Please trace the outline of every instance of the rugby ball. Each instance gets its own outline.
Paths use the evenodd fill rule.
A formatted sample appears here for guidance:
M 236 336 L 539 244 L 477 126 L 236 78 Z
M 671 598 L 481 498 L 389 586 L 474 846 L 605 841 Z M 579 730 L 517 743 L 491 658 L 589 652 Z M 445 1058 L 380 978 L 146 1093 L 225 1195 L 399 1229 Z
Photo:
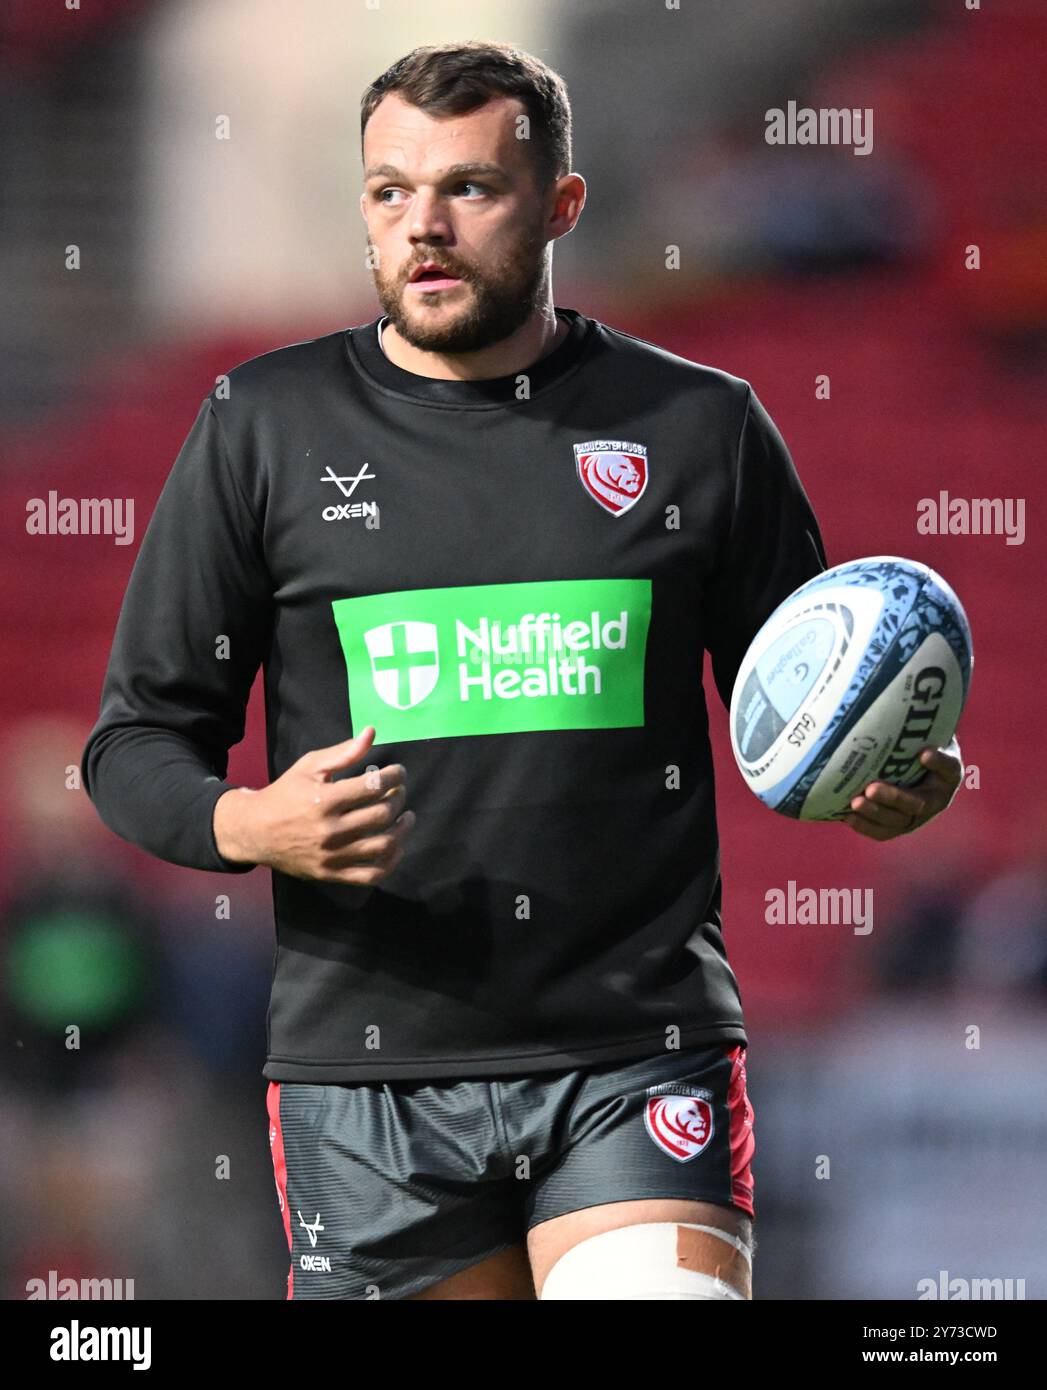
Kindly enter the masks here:
M 970 627 L 959 599 L 938 573 L 923 564 L 894 556 L 873 556 L 835 566 L 802 585 L 774 611 L 749 646 L 734 684 L 730 709 L 730 733 L 735 760 L 747 784 L 768 808 L 800 820 L 835 820 L 848 814 L 850 799 L 875 779 L 906 787 L 926 772 L 918 757 L 923 746 L 948 744 L 956 729 L 969 689 L 973 660 Z

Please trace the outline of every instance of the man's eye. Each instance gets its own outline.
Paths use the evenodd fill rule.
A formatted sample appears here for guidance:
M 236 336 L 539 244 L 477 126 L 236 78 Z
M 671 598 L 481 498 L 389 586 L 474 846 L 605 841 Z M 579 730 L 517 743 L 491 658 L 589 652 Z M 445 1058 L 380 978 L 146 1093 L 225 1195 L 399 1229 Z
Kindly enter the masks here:
M 386 187 L 378 190 L 375 196 L 382 205 L 393 206 L 399 201 L 398 197 L 392 198 L 388 195 L 401 195 L 404 190 L 393 187 Z M 455 192 L 472 189 L 482 196 L 490 191 L 487 185 L 471 180 L 464 180 L 453 186 Z

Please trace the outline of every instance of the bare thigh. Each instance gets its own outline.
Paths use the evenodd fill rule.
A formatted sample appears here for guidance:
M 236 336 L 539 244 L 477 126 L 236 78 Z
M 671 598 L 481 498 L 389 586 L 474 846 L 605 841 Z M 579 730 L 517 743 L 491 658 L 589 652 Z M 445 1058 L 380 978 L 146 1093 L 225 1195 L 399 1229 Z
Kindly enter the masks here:
M 643 1199 L 599 1205 L 564 1214 L 533 1226 L 528 1235 L 528 1249 L 535 1288 L 539 1296 L 546 1277 L 558 1259 L 581 1240 L 627 1225 L 652 1222 L 677 1222 L 714 1226 L 752 1243 L 752 1219 L 736 1208 L 705 1202 L 671 1199 Z M 710 1237 L 723 1251 L 708 1259 L 704 1272 L 722 1277 L 725 1266 L 732 1265 L 736 1275 L 730 1280 L 746 1298 L 751 1298 L 751 1279 L 746 1261 L 735 1258 L 729 1245 Z M 726 1262 L 717 1268 L 716 1259 Z
M 536 1296 L 526 1249 L 521 1244 L 500 1252 L 410 1297 L 417 1300 L 438 1299 L 533 1300 Z

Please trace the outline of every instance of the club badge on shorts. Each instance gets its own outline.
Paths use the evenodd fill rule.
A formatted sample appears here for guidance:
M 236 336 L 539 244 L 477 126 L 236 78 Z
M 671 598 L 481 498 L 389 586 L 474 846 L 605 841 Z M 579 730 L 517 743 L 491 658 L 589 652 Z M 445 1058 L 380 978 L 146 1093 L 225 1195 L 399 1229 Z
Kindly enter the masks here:
M 589 495 L 613 515 L 619 515 L 632 508 L 645 490 L 648 478 L 647 450 L 645 445 L 623 440 L 594 440 L 573 444 L 579 479 Z
M 713 1094 L 709 1089 L 691 1087 L 677 1083 L 666 1083 L 648 1089 L 644 1113 L 644 1123 L 649 1135 L 659 1147 L 677 1161 L 686 1162 L 698 1156 L 709 1144 L 714 1132 L 714 1114 L 711 1102 Z

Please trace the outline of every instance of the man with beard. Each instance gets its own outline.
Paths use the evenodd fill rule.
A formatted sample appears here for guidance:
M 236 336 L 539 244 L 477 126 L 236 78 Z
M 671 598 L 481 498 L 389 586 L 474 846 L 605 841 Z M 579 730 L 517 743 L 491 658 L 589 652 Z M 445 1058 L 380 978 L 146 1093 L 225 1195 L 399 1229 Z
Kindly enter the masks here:
M 751 1297 L 753 1113 L 745 1092 L 746 1029 L 723 941 L 711 757 L 699 671 L 706 648 L 725 704 L 747 644 L 776 605 L 827 564 L 815 517 L 780 436 L 747 382 L 674 355 L 552 301 L 551 244 L 576 226 L 586 185 L 571 169 L 570 110 L 562 79 L 535 58 L 504 45 L 472 43 L 414 50 L 374 82 L 362 100 L 363 212 L 382 317 L 368 324 L 274 351 L 240 365 L 204 403 L 155 509 L 123 606 L 97 724 L 83 756 L 86 787 L 112 829 L 170 862 L 230 873 L 271 868 L 278 942 L 268 1023 L 269 1134 L 295 1298 L 745 1299 Z M 931 751 L 927 782 L 907 791 L 875 784 L 856 800 L 853 828 L 886 839 L 940 811 L 959 780 L 956 759 Z M 265 673 L 270 785 L 234 787 L 225 776 L 257 667 Z

